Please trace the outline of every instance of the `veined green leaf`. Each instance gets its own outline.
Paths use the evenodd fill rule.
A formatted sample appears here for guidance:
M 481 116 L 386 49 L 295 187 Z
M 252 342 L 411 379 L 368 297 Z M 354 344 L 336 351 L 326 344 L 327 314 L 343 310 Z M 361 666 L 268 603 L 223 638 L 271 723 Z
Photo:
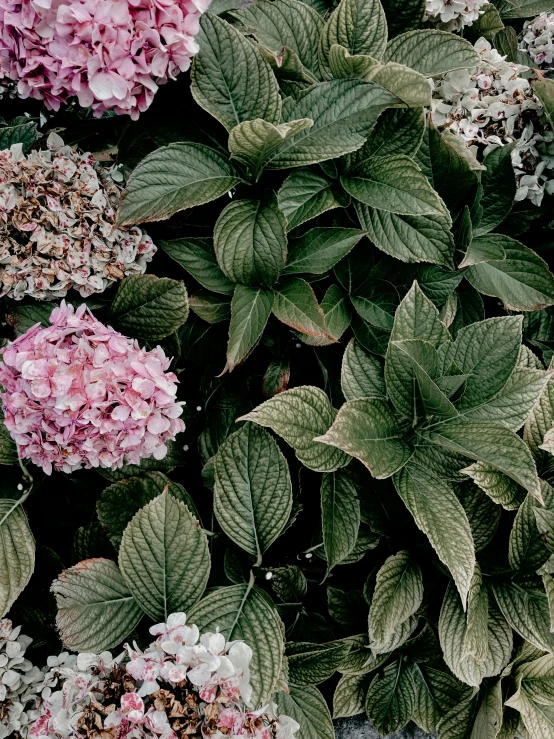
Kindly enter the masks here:
M 248 166 L 254 178 L 257 178 L 264 165 L 266 159 L 278 150 L 282 143 L 299 132 L 313 125 L 313 121 L 307 118 L 275 125 L 259 118 L 253 120 L 243 121 L 232 129 L 229 138 L 229 150 L 232 158 L 237 160 Z M 293 3 L 298 0 L 288 0 Z
M 415 707 L 416 697 L 415 687 L 409 671 L 409 667 L 400 657 L 384 668 L 383 672 L 376 675 L 370 685 L 366 698 L 365 707 L 368 717 L 379 733 L 383 736 L 404 727 L 410 718 Z
M 453 70 L 471 68 L 477 66 L 479 62 L 479 56 L 471 44 L 458 36 L 443 31 L 422 29 L 407 32 L 398 36 L 389 42 L 384 57 L 384 61 L 395 61 L 406 65 L 428 77 L 446 73 Z
M 273 313 L 281 322 L 302 333 L 312 337 L 335 341 L 333 337 L 326 326 L 323 311 L 309 283 L 299 278 L 291 277 L 282 282 L 276 290 L 273 305 Z
M 337 641 L 323 644 L 316 643 L 288 642 L 286 647 L 290 681 L 293 685 L 304 686 L 317 685 L 332 677 L 350 650 L 351 646 L 347 641 Z
M 373 676 L 367 673 L 362 675 L 354 674 L 344 674 L 340 679 L 335 689 L 333 700 L 333 718 L 335 719 L 354 716 L 364 712 L 366 695 Z
M 0 502 L 0 613 L 2 617 L 6 614 L 29 581 L 33 572 L 35 564 L 35 541 L 30 529 L 26 514 L 19 502 L 4 497 Z
M 328 228 L 321 228 L 317 227 L 310 230 L 291 246 L 284 272 L 286 274 L 300 274 L 304 273 L 321 274 L 333 268 L 338 261 L 348 254 L 364 235 L 364 231 L 356 229 L 334 227 Z
M 386 397 L 386 390 L 383 373 L 384 369 L 382 364 L 377 358 L 365 351 L 355 339 L 351 339 L 343 355 L 341 374 L 341 387 L 346 400 L 353 400 L 357 398 L 372 397 Z
M 460 471 L 464 474 L 470 476 L 477 486 L 482 490 L 496 503 L 500 505 L 507 510 L 517 510 L 525 498 L 525 491 L 513 480 L 504 473 L 498 470 L 491 465 L 483 462 L 476 462 Z
M 526 640 L 539 649 L 550 653 L 554 653 L 554 635 L 550 631 L 550 618 L 547 598 L 545 594 L 537 591 L 527 591 L 514 584 L 498 583 L 492 583 L 492 589 L 499 607 L 511 627 Z
M 287 231 L 291 230 L 297 226 L 329 210 L 347 205 L 350 197 L 344 192 L 340 193 L 339 188 L 333 181 L 322 175 L 306 169 L 301 169 L 292 172 L 285 180 L 278 193 L 279 207 L 287 220 Z
M 259 288 L 252 288 L 237 283 L 231 304 L 231 319 L 229 329 L 229 338 L 227 348 L 227 368 L 230 372 L 247 357 L 255 347 L 261 337 L 271 313 L 273 302 L 273 295 L 270 291 Z
M 355 486 L 342 471 L 325 474 L 322 479 L 321 492 L 322 528 L 324 545 L 329 571 L 349 555 L 356 545 L 360 523 L 360 505 Z
M 385 64 L 372 66 L 365 75 L 364 79 L 378 83 L 395 95 L 410 108 L 419 108 L 431 105 L 431 90 L 427 78 L 418 72 L 404 65 L 394 61 L 390 61 Z
M 334 739 L 335 735 L 330 713 L 325 700 L 318 688 L 314 686 L 290 686 L 289 692 L 281 691 L 275 694 L 274 698 L 280 713 L 294 719 L 301 726 L 295 734 L 298 739 Z
M 166 253 L 186 270 L 207 290 L 225 295 L 232 295 L 234 288 L 233 283 L 225 277 L 218 265 L 211 239 L 199 238 L 182 238 L 169 241 L 158 240 L 157 243 Z

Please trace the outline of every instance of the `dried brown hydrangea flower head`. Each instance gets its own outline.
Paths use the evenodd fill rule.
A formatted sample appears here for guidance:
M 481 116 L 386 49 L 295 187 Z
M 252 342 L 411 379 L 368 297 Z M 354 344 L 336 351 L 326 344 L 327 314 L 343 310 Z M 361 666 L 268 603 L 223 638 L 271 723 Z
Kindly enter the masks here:
M 52 300 L 64 297 L 70 288 L 76 288 L 82 297 L 102 292 L 115 281 L 132 274 L 143 273 L 156 250 L 151 238 L 137 227 L 115 227 L 115 214 L 121 190 L 111 178 L 107 169 L 100 166 L 90 153 L 80 153 L 68 146 L 55 133 L 48 137 L 47 150 L 35 150 L 24 155 L 20 143 L 0 152 L 0 295 L 8 295 L 17 300 L 27 295 L 43 300 Z

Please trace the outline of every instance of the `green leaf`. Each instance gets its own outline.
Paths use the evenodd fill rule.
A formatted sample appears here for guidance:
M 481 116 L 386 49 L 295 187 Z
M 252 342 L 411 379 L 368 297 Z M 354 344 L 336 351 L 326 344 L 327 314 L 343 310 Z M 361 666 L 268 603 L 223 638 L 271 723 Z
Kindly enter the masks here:
M 347 155 L 346 159 L 349 169 L 372 157 L 379 157 L 394 156 L 400 154 L 408 156 L 412 158 L 420 147 L 425 128 L 425 117 L 422 110 L 415 108 L 402 108 L 400 109 L 389 109 L 383 112 L 363 147 L 356 152 Z
M 364 712 L 365 706 L 365 699 L 372 677 L 367 674 L 355 675 L 345 674 L 340 679 L 335 689 L 333 700 L 333 718 L 335 719 L 354 716 Z
M 340 409 L 334 422 L 325 435 L 317 436 L 317 441 L 336 447 L 361 461 L 378 480 L 389 477 L 403 467 L 409 459 L 412 453 L 410 446 L 404 440 L 404 432 L 386 401 L 378 398 L 362 398 L 346 402 Z
M 287 253 L 286 221 L 279 209 L 276 196 L 272 194 L 259 200 L 240 200 L 230 203 L 221 213 L 215 225 L 214 234 L 214 247 L 218 263 L 224 274 L 233 282 L 251 286 L 270 286 L 277 280 L 285 265 Z
M 384 61 L 395 61 L 406 65 L 428 77 L 439 75 L 457 69 L 464 69 L 479 66 L 479 56 L 471 44 L 465 40 L 451 33 L 437 30 L 413 30 L 398 36 L 389 42 L 384 57 Z
M 513 570 L 524 570 L 536 572 L 548 559 L 551 553 L 547 547 L 548 537 L 544 535 L 544 531 L 541 526 L 541 514 L 551 514 L 554 507 L 554 492 L 548 483 L 542 482 L 541 490 L 545 508 L 534 498 L 528 494 L 517 513 L 510 534 L 508 556 L 509 563 Z
M 191 609 L 187 615 L 189 623 L 196 623 L 201 632 L 218 630 L 222 632 L 227 641 L 244 640 L 251 648 L 253 652 L 251 664 L 252 705 L 263 705 L 272 695 L 277 688 L 283 664 L 283 626 L 277 612 L 267 595 L 257 587 L 252 588 L 245 583 L 213 590 Z
M 442 606 L 439 621 L 438 631 L 445 662 L 460 681 L 472 686 L 479 686 L 485 678 L 499 674 L 509 661 L 513 647 L 512 630 L 499 611 L 494 601 L 490 598 L 483 586 L 480 587 L 487 604 L 486 635 L 481 645 L 485 651 L 484 657 L 478 658 L 467 649 L 469 629 L 469 612 L 465 613 L 455 586 L 451 583 L 447 589 Z M 468 608 L 471 609 L 471 601 Z
M 325 433 L 334 420 L 336 413 L 324 392 L 318 388 L 310 386 L 303 386 L 282 392 L 263 403 L 252 411 L 236 420 L 251 421 L 270 428 L 294 448 L 298 459 L 308 468 L 320 472 L 332 472 L 346 465 L 350 461 L 347 455 L 340 451 L 314 441 L 315 437 Z
M 549 11 L 553 8 L 550 0 L 493 0 L 502 18 L 509 19 L 533 17 L 545 11 Z
M 389 34 L 390 39 L 405 31 L 414 29 L 420 26 L 425 16 L 425 0 L 383 0 L 382 3 L 387 18 Z
M 423 664 L 415 663 L 410 671 L 416 694 L 413 716 L 413 720 L 427 732 L 433 731 L 443 714 L 458 702 L 460 694 L 460 686 L 458 681 L 444 669 L 439 669 Z
M 550 620 L 547 596 L 537 591 L 526 591 L 514 584 L 500 583 L 492 583 L 492 589 L 499 607 L 511 627 L 522 637 L 542 651 L 554 652 L 554 635 L 550 631 Z
M 554 304 L 554 278 L 550 272 L 546 263 L 536 253 L 519 242 L 501 234 L 489 234 L 476 239 L 502 246 L 505 251 L 505 258 L 498 261 L 490 261 L 472 266 L 466 271 L 465 276 L 473 286 L 483 294 L 500 298 L 506 310 L 525 311 L 539 310 Z
M 354 198 L 374 208 L 401 215 L 426 216 L 424 215 L 447 216 L 447 211 L 444 204 L 415 163 L 406 156 L 399 155 L 392 157 L 382 157 L 355 168 L 341 177 L 341 182 L 346 191 Z
M 206 535 L 186 506 L 166 491 L 139 510 L 130 522 L 123 533 L 119 554 L 119 565 L 127 586 L 143 610 L 154 620 L 166 620 L 169 614 L 179 611 L 187 611 L 201 596 L 207 584 L 210 568 L 210 557 Z
M 428 429 L 417 432 L 421 437 L 450 451 L 466 456 L 479 462 L 486 462 L 510 477 L 523 487 L 537 499 L 541 500 L 540 485 L 535 464 L 530 451 L 521 438 L 508 428 L 495 423 L 462 419 L 455 419 L 436 424 Z
M 541 445 L 547 432 L 552 426 L 554 418 L 554 376 L 548 382 L 539 401 L 535 407 L 531 412 L 525 424 L 523 438 L 530 448 L 535 458 L 540 462 L 545 453 L 541 450 Z
M 321 274 L 333 268 L 338 261 L 348 254 L 364 235 L 364 231 L 356 229 L 335 227 L 324 227 L 312 229 L 291 245 L 284 274 L 300 274 L 304 273 Z
M 117 212 L 117 224 L 123 226 L 167 219 L 176 212 L 212 201 L 228 192 L 239 182 L 240 178 L 228 160 L 218 152 L 204 145 L 193 143 L 175 143 L 157 149 L 142 160 L 132 172 L 128 181 Z
M 424 450 L 419 450 L 412 459 L 394 478 L 395 488 L 413 517 L 417 526 L 425 533 L 442 562 L 446 565 L 452 574 L 463 604 L 465 604 L 473 575 L 475 564 L 474 544 L 467 516 L 450 483 L 442 478 L 429 468 Z
M 25 512 L 19 502 L 6 498 L 0 498 L 0 614 L 2 618 L 9 610 L 30 579 L 35 567 L 35 542 Z
M 135 338 L 150 340 L 159 340 L 173 333 L 187 320 L 189 307 L 186 288 L 183 283 L 167 278 L 159 278 L 153 275 L 134 275 L 122 281 L 111 306 L 111 319 L 122 332 Z
M 184 238 L 167 241 L 158 240 L 157 244 L 173 259 L 192 275 L 204 288 L 213 292 L 225 295 L 233 295 L 234 284 L 223 274 L 218 265 L 211 239 L 199 238 Z
M 451 220 L 448 214 L 438 213 L 423 216 L 401 215 L 374 208 L 356 201 L 355 206 L 360 224 L 375 245 L 387 254 L 404 262 L 427 262 L 444 265 L 449 268 L 453 266 L 454 241 L 451 231 Z
M 275 694 L 274 699 L 280 714 L 292 717 L 301 727 L 294 734 L 296 739 L 334 739 L 335 735 L 332 720 L 325 699 L 317 687 L 313 686 L 291 686 L 288 693 L 281 691 Z
M 483 188 L 483 194 L 480 204 L 483 209 L 483 214 L 475 233 L 478 237 L 493 230 L 505 219 L 512 209 L 517 189 L 514 169 L 511 158 L 514 144 L 496 148 L 487 155 L 483 163 L 486 167 L 481 176 L 481 184 Z
M 351 55 L 368 55 L 380 60 L 384 52 L 387 44 L 387 22 L 383 8 L 379 0 L 342 0 L 338 6 L 331 15 L 322 32 L 320 42 L 320 58 L 323 68 L 327 68 L 330 49 L 333 44 L 342 45 Z
M 409 671 L 409 666 L 399 657 L 376 675 L 370 685 L 366 698 L 365 709 L 370 720 L 379 733 L 383 736 L 404 727 L 410 718 L 414 709 L 416 698 L 415 687 Z
M 299 278 L 288 278 L 282 282 L 275 292 L 273 307 L 273 313 L 281 322 L 302 333 L 317 338 L 328 339 L 334 342 L 334 338 L 330 333 L 326 325 L 323 312 L 310 285 L 305 281 Z
M 38 138 L 37 131 L 37 124 L 33 121 L 27 121 L 25 122 L 17 122 L 0 126 L 0 150 L 8 149 L 15 144 L 22 143 L 23 152 L 26 152 Z M 20 118 L 15 121 L 23 120 Z
M 229 138 L 229 150 L 232 158 L 241 162 L 247 166 L 253 174 L 255 180 L 263 168 L 265 161 L 279 149 L 282 143 L 303 130 L 313 126 L 313 120 L 306 118 L 276 125 L 259 118 L 249 121 L 244 121 L 233 128 Z M 288 0 L 299 4 L 297 0 Z
M 321 83 L 310 88 L 296 100 L 284 106 L 283 117 L 285 122 L 306 118 L 313 119 L 314 125 L 281 144 L 281 148 L 268 161 L 267 167 L 271 169 L 279 169 L 302 166 L 335 158 L 360 148 L 382 112 L 385 108 L 400 104 L 398 98 L 377 84 L 358 80 L 344 80 L 340 79 Z
M 407 551 L 401 551 L 387 559 L 378 572 L 369 614 L 369 634 L 371 641 L 381 642 L 391 637 L 397 627 L 413 615 L 420 607 L 423 597 L 423 580 L 420 566 Z
M 192 500 L 181 484 L 172 481 L 161 472 L 157 471 L 147 471 L 138 476 L 122 480 L 108 487 L 103 491 L 98 499 L 96 507 L 99 521 L 106 529 L 114 547 L 119 548 L 124 530 L 132 518 L 147 504 L 163 492 L 166 487 L 172 496 L 186 505 L 193 514 L 197 516 L 196 509 Z
M 297 0 L 279 0 L 275 3 L 268 0 L 259 0 L 261 2 L 231 14 L 238 18 L 263 46 L 270 50 L 276 55 L 281 55 L 284 49 L 293 51 L 297 56 L 300 62 L 316 79 L 319 75 L 318 42 L 324 23 L 320 15 L 305 3 Z
M 504 25 L 496 7 L 492 4 L 488 3 L 483 8 L 483 12 L 473 24 L 473 28 L 478 36 L 482 36 L 491 41 L 497 33 L 503 29 Z
M 346 200 L 337 192 L 338 188 L 332 180 L 309 170 L 300 169 L 292 172 L 285 180 L 278 193 L 279 208 L 287 220 L 287 230 L 289 231 L 305 222 L 331 209 L 342 207 L 348 204 L 348 198 L 346 194 Z
M 333 676 L 339 666 L 350 650 L 351 646 L 347 641 L 337 641 L 326 644 L 295 642 L 287 642 L 287 656 L 290 680 L 293 685 L 302 686 L 316 685 L 323 682 Z
M 229 320 L 231 315 L 231 299 L 227 296 L 218 295 L 204 290 L 200 290 L 189 297 L 189 307 L 197 316 L 208 323 L 213 324 Z
M 478 407 L 490 400 L 503 389 L 517 364 L 521 342 L 521 316 L 509 316 L 488 319 L 460 329 L 454 342 L 445 345 L 442 353 L 445 372 L 452 366 L 457 367 L 461 373 L 468 376 L 464 392 L 457 404 L 457 408 L 461 412 Z
M 355 486 L 343 472 L 326 473 L 322 478 L 321 493 L 322 527 L 325 552 L 329 571 L 348 556 L 356 545 L 360 523 L 360 505 Z
M 330 47 L 327 61 L 328 65 L 325 69 L 326 75 L 333 79 L 342 78 L 350 78 L 365 79 L 372 67 L 381 66 L 379 61 L 368 55 L 352 55 L 344 46 L 337 44 L 332 44 Z
M 194 59 L 191 75 L 191 91 L 196 102 L 230 130 L 243 121 L 259 118 L 276 125 L 280 123 L 281 105 L 278 83 L 270 67 L 255 47 L 239 31 L 222 19 L 206 12 L 200 19 L 200 30 L 197 37 L 200 49 Z
M 301 569 L 295 565 L 289 565 L 282 567 L 272 568 L 271 587 L 283 603 L 292 603 L 299 602 L 306 596 L 308 586 L 306 578 Z
M 525 493 L 521 487 L 512 479 L 489 464 L 481 462 L 476 462 L 460 471 L 464 474 L 470 476 L 477 486 L 482 490 L 496 503 L 500 505 L 507 510 L 517 510 L 525 498 Z
M 86 560 L 62 572 L 52 586 L 52 591 L 55 595 L 58 609 L 56 623 L 62 641 L 65 647 L 74 651 L 98 653 L 119 646 L 135 628 L 143 615 L 141 608 L 130 592 L 117 565 L 112 560 L 98 558 Z
M 551 128 L 554 120 L 554 83 L 551 79 L 545 78 L 540 78 L 532 81 L 532 88 L 543 107 L 549 123 Z
M 325 324 L 329 332 L 335 340 L 339 340 L 350 324 L 351 320 L 351 311 L 348 299 L 337 285 L 334 284 L 329 287 L 322 300 L 321 305 L 324 315 Z
M 378 83 L 395 95 L 410 108 L 419 108 L 431 105 L 431 90 L 427 78 L 407 66 L 390 60 L 385 65 L 373 65 L 365 75 L 364 79 Z
M 486 240 L 474 240 L 472 236 L 462 262 L 460 262 L 459 267 L 461 269 L 485 262 L 497 260 L 504 260 L 506 257 L 506 253 L 503 247 L 498 243 L 490 242 Z
M 231 319 L 229 329 L 229 338 L 227 348 L 227 368 L 229 373 L 246 358 L 256 346 L 262 335 L 272 310 L 274 296 L 270 291 L 259 288 L 252 288 L 238 284 L 235 288 L 235 292 L 231 304 Z
M 344 396 L 347 401 L 367 397 L 386 397 L 386 389 L 384 380 L 382 363 L 375 357 L 365 351 L 355 339 L 351 339 L 343 355 L 341 374 L 341 385 Z
M 18 448 L 10 433 L 6 427 L 4 421 L 4 414 L 2 410 L 0 410 L 0 464 L 5 465 L 17 465 L 19 461 Z
M 215 461 L 214 513 L 224 532 L 240 547 L 260 560 L 262 555 L 281 533 L 289 518 L 292 506 L 292 487 L 287 463 L 273 438 L 262 428 L 253 424 L 246 424 L 226 440 L 218 450 Z

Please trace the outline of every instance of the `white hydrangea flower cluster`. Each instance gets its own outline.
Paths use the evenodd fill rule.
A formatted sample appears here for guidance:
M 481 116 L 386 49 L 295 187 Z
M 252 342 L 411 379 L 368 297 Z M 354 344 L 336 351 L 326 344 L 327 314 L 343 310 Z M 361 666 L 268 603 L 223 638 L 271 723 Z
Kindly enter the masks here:
M 50 134 L 46 150 L 34 150 L 24 156 L 20 143 L 0 152 L 0 296 L 7 295 L 17 300 L 27 295 L 43 300 L 63 299 L 70 288 L 76 288 L 82 297 L 101 292 L 116 281 L 131 274 L 144 273 L 156 250 L 151 238 L 137 227 L 115 227 L 115 215 L 121 192 L 107 169 L 99 166 L 92 154 L 78 152 L 65 144 L 57 134 Z
M 49 658 L 46 674 L 40 674 L 40 706 L 30 731 L 20 736 L 32 739 L 81 739 L 86 736 L 107 739 L 179 739 L 186 737 L 208 739 L 293 739 L 300 726 L 291 717 L 277 716 L 275 706 L 266 706 L 256 710 L 252 706 L 249 666 L 252 656 L 252 649 L 242 641 L 227 642 L 221 632 L 200 634 L 196 625 L 187 625 L 184 612 L 169 615 L 167 622 L 155 625 L 149 631 L 158 638 L 143 651 L 135 644 L 125 646 L 125 652 L 114 658 L 110 652 L 70 654 L 66 652 Z
M 479 17 L 483 12 L 483 8 L 490 0 L 426 0 L 426 19 L 442 30 L 449 31 L 458 31 L 467 26 L 471 26 Z
M 554 59 L 554 44 L 553 40 L 554 32 L 554 13 L 550 13 L 544 12 L 534 19 L 524 23 L 523 31 L 520 37 L 520 42 L 519 46 L 522 51 L 528 53 L 534 65 L 543 68 L 552 68 Z
M 545 192 L 554 193 L 554 133 L 545 122 L 542 106 L 534 94 L 529 81 L 519 75 L 528 68 L 507 61 L 482 37 L 474 46 L 481 58 L 480 66 L 470 70 L 457 70 L 432 81 L 433 89 L 432 120 L 438 127 L 445 127 L 462 138 L 472 153 L 481 158 L 497 147 L 516 142 L 511 155 L 517 182 L 516 201 L 528 199 L 536 205 L 540 205 Z
M 11 621 L 3 618 L 0 622 L 0 739 L 5 739 L 9 737 L 20 737 L 24 739 L 29 736 L 30 727 L 40 715 L 39 708 L 40 692 L 43 682 L 44 674 L 25 657 L 26 650 L 33 639 L 21 634 L 21 627 L 13 628 Z

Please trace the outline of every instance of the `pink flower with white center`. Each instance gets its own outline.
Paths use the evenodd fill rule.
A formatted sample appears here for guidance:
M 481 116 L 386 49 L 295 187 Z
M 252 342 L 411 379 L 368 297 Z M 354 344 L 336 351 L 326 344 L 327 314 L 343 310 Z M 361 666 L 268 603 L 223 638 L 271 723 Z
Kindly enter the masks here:
M 134 120 L 149 107 L 159 86 L 187 70 L 198 47 L 195 37 L 199 30 L 199 18 L 209 5 L 209 0 L 173 0 L 167 3 L 153 0 L 56 0 L 55 4 L 48 0 L 0 0 L 0 82 L 16 84 L 19 97 L 43 100 L 49 109 L 58 110 L 61 104 L 76 96 L 82 107 L 91 107 L 97 117 L 109 110 L 128 115 Z
M 4 360 L 0 365 L 0 382 L 5 389 L 0 395 L 3 404 L 6 427 L 17 444 L 20 457 L 29 459 L 49 474 L 55 469 L 70 473 L 81 468 L 102 467 L 116 469 L 127 463 L 137 464 L 144 458 L 162 459 L 167 453 L 167 443 L 183 430 L 182 404 L 175 401 L 177 377 L 168 371 L 170 362 L 160 347 L 146 352 L 137 343 L 97 320 L 83 303 L 77 310 L 63 301 L 52 313 L 49 327 L 43 329 L 38 323 L 1 351 Z M 154 388 L 147 401 L 132 389 L 134 380 L 147 376 Z

